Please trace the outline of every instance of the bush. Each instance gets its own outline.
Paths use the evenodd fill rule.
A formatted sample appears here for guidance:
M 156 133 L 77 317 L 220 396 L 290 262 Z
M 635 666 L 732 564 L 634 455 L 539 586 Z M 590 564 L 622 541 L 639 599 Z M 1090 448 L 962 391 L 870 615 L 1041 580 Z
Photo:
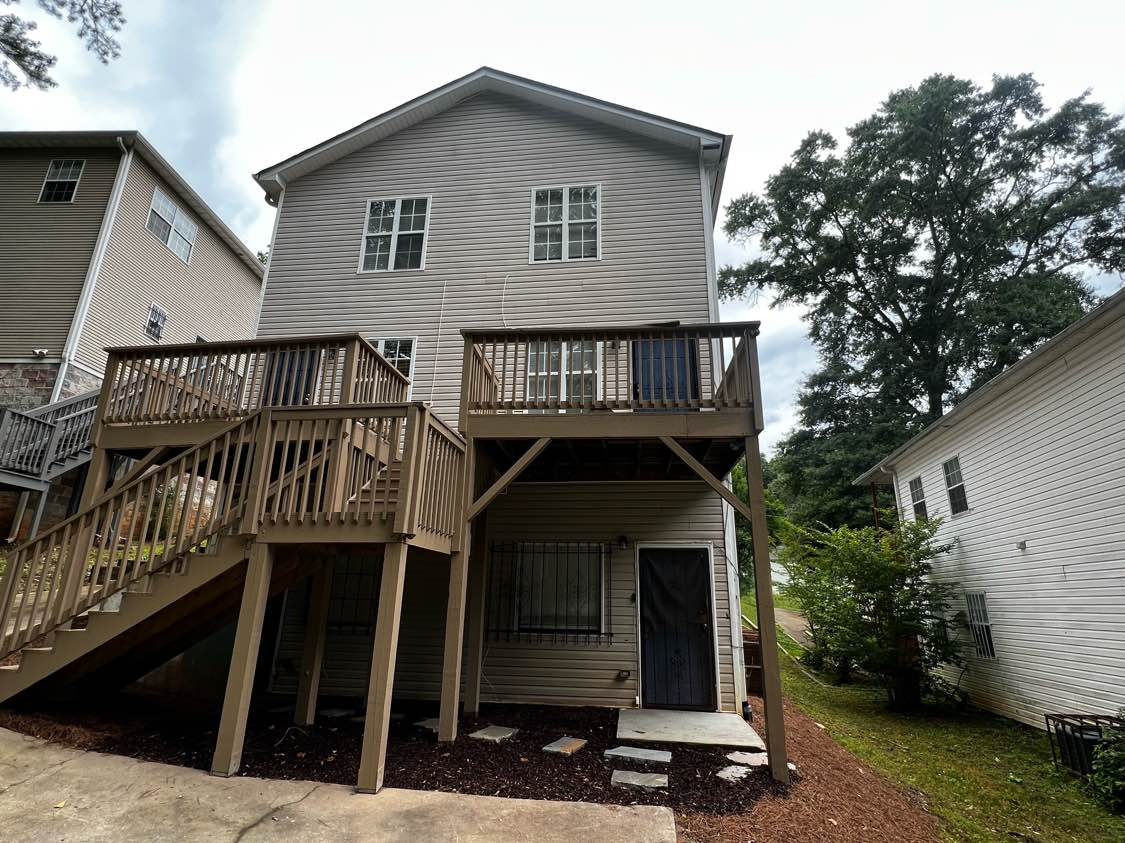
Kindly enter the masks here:
M 909 709 L 919 705 L 923 692 L 932 692 L 939 683 L 933 672 L 942 664 L 961 665 L 960 648 L 950 628 L 959 618 L 951 616 L 950 607 L 956 584 L 933 582 L 931 560 L 951 547 L 937 544 L 934 538 L 940 522 L 893 521 L 888 513 L 889 529 L 839 527 L 835 530 L 789 527 L 780 556 L 791 581 L 783 590 L 801 605 L 815 648 L 815 658 L 844 680 L 855 668 L 878 678 L 886 688 L 892 708 Z
M 1094 750 L 1092 759 L 1090 781 L 1096 800 L 1110 811 L 1119 814 L 1125 813 L 1125 727 L 1107 728 L 1103 737 Z M 1119 712 L 1121 717 L 1125 719 L 1125 707 Z

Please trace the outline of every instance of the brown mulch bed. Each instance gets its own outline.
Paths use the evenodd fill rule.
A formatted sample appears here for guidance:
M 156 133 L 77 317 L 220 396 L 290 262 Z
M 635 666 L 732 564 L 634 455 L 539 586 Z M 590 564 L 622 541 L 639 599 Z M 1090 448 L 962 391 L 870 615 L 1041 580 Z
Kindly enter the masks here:
M 602 757 L 603 750 L 616 745 L 616 712 L 607 709 L 488 705 L 479 720 L 462 720 L 461 735 L 490 724 L 519 727 L 516 737 L 500 745 L 462 738 L 452 744 L 438 744 L 431 733 L 413 724 L 436 713 L 432 707 L 409 708 L 392 722 L 385 782 L 386 786 L 512 797 L 671 806 L 684 840 L 807 841 L 934 841 L 936 822 L 920 805 L 858 761 L 796 709 L 786 710 L 790 755 L 800 770 L 789 787 L 777 786 L 761 768 L 735 784 L 718 779 L 714 774 L 729 763 L 722 748 L 645 744 L 672 751 L 672 764 L 645 768 L 630 762 L 610 762 Z M 138 695 L 121 695 L 100 706 L 69 707 L 37 712 L 0 711 L 0 726 L 81 748 L 208 770 L 218 721 L 217 711 Z M 264 706 L 251 713 L 239 775 L 354 784 L 358 770 L 362 724 L 348 716 L 321 719 L 312 727 L 293 727 L 287 709 Z M 615 768 L 669 773 L 669 792 L 644 793 L 609 787 L 610 775 Z M 572 757 L 542 753 L 542 747 L 564 734 L 588 739 L 588 745 Z

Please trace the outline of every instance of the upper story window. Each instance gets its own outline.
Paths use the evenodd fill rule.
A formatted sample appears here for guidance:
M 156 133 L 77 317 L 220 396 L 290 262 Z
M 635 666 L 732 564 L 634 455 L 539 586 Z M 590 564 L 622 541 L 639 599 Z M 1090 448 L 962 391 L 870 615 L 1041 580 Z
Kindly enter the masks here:
M 162 337 L 167 315 L 165 310 L 155 303 L 151 303 L 150 309 L 145 328 L 146 335 L 159 341 Z
M 926 520 L 927 514 L 924 490 L 921 477 L 917 477 L 909 480 L 909 487 L 915 520 Z
M 958 458 L 955 457 L 943 463 L 943 471 L 949 499 L 951 512 L 954 515 L 967 511 L 969 507 Z
M 186 215 L 160 188 L 155 188 L 146 227 L 187 265 L 196 240 L 198 228 Z
M 72 159 L 57 159 L 50 161 L 39 199 L 39 203 L 68 203 L 73 201 L 84 167 L 84 160 Z
M 431 197 L 398 197 L 368 201 L 361 254 L 360 272 L 373 272 L 397 270 L 424 270 L 426 237 Z
M 532 228 L 530 250 L 531 262 L 594 260 L 600 258 L 600 185 L 537 187 L 532 192 Z

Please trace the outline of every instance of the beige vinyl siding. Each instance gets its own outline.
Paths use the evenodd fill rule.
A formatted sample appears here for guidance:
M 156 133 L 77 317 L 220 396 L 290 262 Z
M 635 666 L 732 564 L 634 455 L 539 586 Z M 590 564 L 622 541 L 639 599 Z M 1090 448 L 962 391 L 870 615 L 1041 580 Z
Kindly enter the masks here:
M 607 574 L 607 612 L 611 639 L 587 644 L 486 641 L 482 685 L 483 701 L 633 707 L 639 691 L 636 602 L 636 543 L 713 544 L 715 608 L 719 631 L 717 646 L 722 709 L 736 711 L 726 565 L 721 511 L 712 493 L 702 483 L 666 483 L 560 484 L 516 484 L 488 510 L 487 543 L 525 541 L 595 541 L 611 544 L 612 553 Z M 445 558 L 412 553 L 408 564 L 394 692 L 398 698 L 433 699 L 439 698 L 448 564 Z M 365 691 L 371 653 L 369 639 L 355 635 L 329 635 L 322 678 L 322 694 L 360 697 Z M 301 652 L 307 599 L 305 584 L 288 593 L 272 685 L 277 692 L 295 692 Z M 625 551 L 617 548 L 615 542 L 623 534 L 631 543 Z M 629 680 L 617 680 L 620 669 L 630 672 Z
M 96 149 L 35 150 L 0 149 L 0 358 L 29 358 L 35 348 L 48 348 L 48 359 L 61 359 L 85 278 L 103 220 L 121 156 L 118 150 Z M 38 203 L 40 193 L 50 161 L 55 158 L 84 159 L 86 162 L 72 203 Z
M 949 672 L 980 706 L 1042 728 L 1046 711 L 1112 713 L 1125 704 L 1125 428 L 1120 411 L 1125 399 L 1125 318 L 1118 318 L 1042 370 L 954 426 L 905 453 L 895 465 L 898 498 L 909 516 L 909 479 L 922 476 L 929 516 L 946 519 L 939 536 L 957 544 L 937 566 L 938 575 L 971 591 L 985 591 L 997 659 L 978 659 L 970 648 L 966 672 Z M 941 463 L 958 455 L 970 510 L 951 518 Z
M 221 239 L 186 204 L 139 155 L 134 154 L 87 318 L 76 351 L 77 362 L 101 372 L 107 359 L 103 347 L 119 345 L 140 345 L 155 342 L 144 333 L 151 302 L 161 305 L 168 314 L 161 343 L 192 342 L 200 335 L 211 341 L 252 337 L 260 293 L 259 279 Z M 154 191 L 157 185 L 191 217 L 198 227 L 196 242 L 187 265 L 145 227 Z
M 455 423 L 463 345 L 460 329 L 478 327 L 640 323 L 651 321 L 707 322 L 709 297 L 699 160 L 697 154 L 521 101 L 483 94 L 293 182 L 285 190 L 259 329 L 263 337 L 355 331 L 374 337 L 419 337 L 413 398 L 433 401 L 440 416 Z M 534 187 L 601 183 L 602 260 L 529 264 L 531 192 Z M 424 271 L 357 273 L 367 200 L 380 197 L 432 195 Z

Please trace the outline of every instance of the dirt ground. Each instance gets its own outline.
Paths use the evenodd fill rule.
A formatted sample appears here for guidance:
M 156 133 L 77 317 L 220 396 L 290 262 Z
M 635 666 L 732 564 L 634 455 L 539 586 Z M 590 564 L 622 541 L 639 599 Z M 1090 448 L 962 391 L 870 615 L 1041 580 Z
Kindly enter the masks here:
M 462 721 L 462 735 L 491 723 L 519 728 L 517 735 L 500 746 L 463 738 L 452 744 L 438 744 L 431 733 L 413 724 L 436 713 L 430 707 L 412 708 L 395 714 L 388 750 L 386 786 L 501 796 L 611 803 L 671 806 L 684 841 L 936 841 L 936 821 L 918 800 L 892 786 L 857 760 L 796 709 L 786 709 L 790 756 L 799 770 L 788 788 L 774 784 L 762 768 L 735 784 L 714 776 L 727 763 L 724 749 L 676 745 L 650 745 L 672 751 L 672 764 L 650 768 L 670 775 L 668 792 L 641 793 L 609 787 L 611 769 L 646 769 L 631 764 L 611 763 L 602 757 L 603 750 L 615 745 L 616 712 L 605 709 L 486 705 L 479 720 Z M 169 705 L 167 700 L 125 694 L 99 707 L 59 708 L 48 711 L 0 711 L 0 726 L 78 747 L 208 770 L 219 716 L 212 710 Z M 303 728 L 291 725 L 286 707 L 265 705 L 251 714 L 240 775 L 353 784 L 358 770 L 362 724 L 351 712 Z M 588 739 L 588 746 L 572 757 L 544 754 L 541 747 L 565 734 Z

